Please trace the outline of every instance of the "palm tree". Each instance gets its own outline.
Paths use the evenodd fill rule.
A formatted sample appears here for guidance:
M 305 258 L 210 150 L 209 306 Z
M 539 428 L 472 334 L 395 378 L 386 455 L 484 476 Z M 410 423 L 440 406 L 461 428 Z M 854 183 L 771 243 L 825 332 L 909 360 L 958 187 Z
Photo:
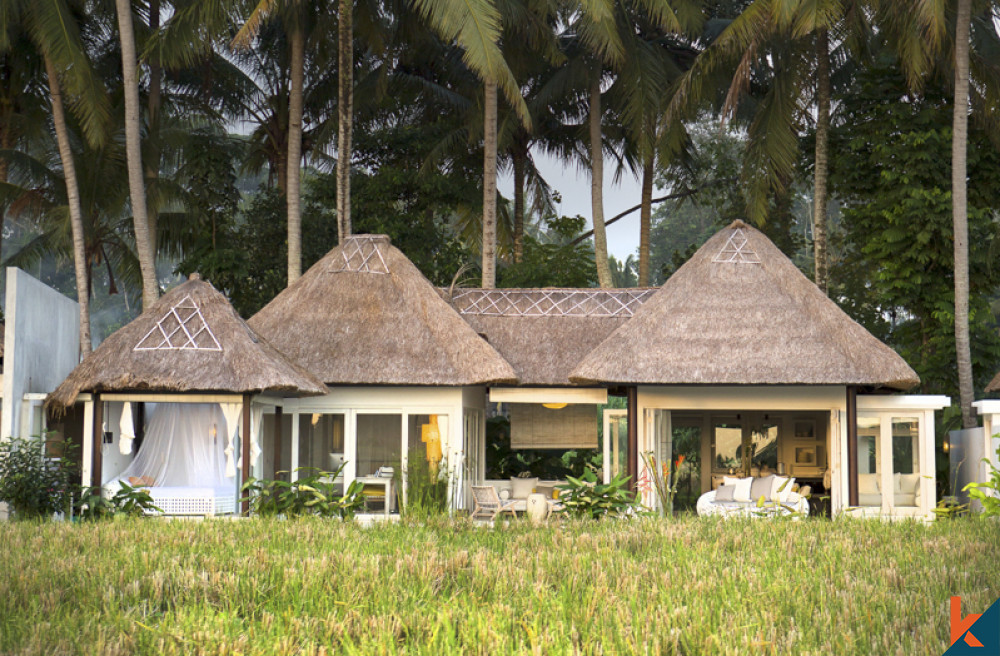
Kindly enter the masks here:
M 82 133 L 90 143 L 97 144 L 104 142 L 110 117 L 105 89 L 95 75 L 81 36 L 81 27 L 85 14 L 82 7 L 61 0 L 50 3 L 29 3 L 22 5 L 8 5 L 0 15 L 0 53 L 6 53 L 26 33 L 42 57 L 49 89 L 53 124 L 65 182 L 68 211 L 72 236 L 74 267 L 80 315 L 80 352 L 83 356 L 91 351 L 89 305 L 84 231 L 77 176 L 70 143 L 64 106 L 64 84 L 70 93 L 73 107 L 80 120 Z
M 144 174 L 141 152 L 139 88 L 137 74 L 138 64 L 130 0 L 115 0 L 121 44 L 125 108 L 125 131 L 130 193 L 136 242 L 136 250 L 142 272 L 143 288 L 143 309 L 149 309 L 159 297 L 159 288 L 155 267 L 155 235 L 151 234 L 146 202 Z
M 741 98 L 749 92 L 752 82 L 765 84 L 766 89 L 750 121 L 744 171 L 748 216 L 759 225 L 766 221 L 770 197 L 785 192 L 797 162 L 799 126 L 809 120 L 812 106 L 816 108 L 816 139 L 813 222 L 815 283 L 826 292 L 828 270 L 826 238 L 831 77 L 830 33 L 834 34 L 839 48 L 857 52 L 870 30 L 866 13 L 860 3 L 824 0 L 818 3 L 801 0 L 791 3 L 777 3 L 772 0 L 754 0 L 704 51 L 683 78 L 668 110 L 668 117 L 675 119 L 688 115 L 694 106 L 715 94 L 720 73 L 729 82 L 721 113 L 730 119 L 736 115 Z
M 970 48 L 971 0 L 958 0 L 955 43 L 953 129 L 952 152 L 952 185 L 955 306 L 955 336 L 961 410 L 964 429 L 973 428 L 977 425 L 972 406 L 974 394 L 969 325 L 969 284 L 967 182 L 967 151 L 970 72 L 969 68 Z

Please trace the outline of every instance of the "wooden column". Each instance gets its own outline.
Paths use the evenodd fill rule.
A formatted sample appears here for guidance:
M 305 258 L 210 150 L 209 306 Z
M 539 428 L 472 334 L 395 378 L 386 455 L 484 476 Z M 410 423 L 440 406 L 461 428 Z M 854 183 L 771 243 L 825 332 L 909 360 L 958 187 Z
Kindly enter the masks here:
M 241 487 L 249 480 L 251 467 L 250 455 L 251 451 L 250 447 L 251 441 L 251 415 L 250 394 L 244 394 L 243 401 L 241 444 L 242 460 L 243 468 L 242 466 Z M 249 514 L 249 499 L 242 502 L 242 512 L 245 516 Z
M 278 479 L 277 473 L 281 468 L 282 446 L 283 436 L 282 431 L 283 411 L 283 407 L 279 405 L 275 407 L 275 422 L 274 439 L 273 462 L 273 478 Z M 294 469 L 294 462 L 290 469 Z
M 91 475 L 91 485 L 99 488 L 102 483 L 102 454 L 104 433 L 103 426 L 103 404 L 98 393 L 94 393 L 93 398 L 94 407 L 93 416 L 92 458 Z
M 638 416 L 637 387 L 629 385 L 626 389 L 627 423 L 627 474 L 629 478 L 629 489 L 635 491 L 637 487 L 638 463 Z
M 858 447 L 857 424 L 857 388 L 853 386 L 848 386 L 846 404 L 847 440 L 847 453 L 848 493 L 848 506 L 855 507 L 859 505 L 858 490 Z

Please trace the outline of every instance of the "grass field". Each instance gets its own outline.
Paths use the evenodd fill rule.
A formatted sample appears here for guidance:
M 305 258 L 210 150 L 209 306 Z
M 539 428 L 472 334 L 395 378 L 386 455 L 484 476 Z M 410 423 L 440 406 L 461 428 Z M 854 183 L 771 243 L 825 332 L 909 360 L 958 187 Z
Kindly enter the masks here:
M 381 653 L 828 654 L 941 654 L 948 645 L 948 597 L 961 595 L 964 613 L 983 612 L 1000 594 L 1000 524 L 976 520 L 924 525 L 867 521 L 706 521 L 692 518 L 671 522 L 649 520 L 558 524 L 537 530 L 521 522 L 496 530 L 445 521 L 422 526 L 386 525 L 368 529 L 328 520 L 262 520 L 198 522 L 142 520 L 93 524 L 0 524 L 0 653 L 377 654 Z

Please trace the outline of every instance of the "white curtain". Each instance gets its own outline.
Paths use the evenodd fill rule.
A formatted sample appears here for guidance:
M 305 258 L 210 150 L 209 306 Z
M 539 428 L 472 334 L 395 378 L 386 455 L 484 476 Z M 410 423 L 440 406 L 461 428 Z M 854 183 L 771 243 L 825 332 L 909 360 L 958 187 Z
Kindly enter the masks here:
M 153 478 L 155 486 L 174 487 L 225 487 L 231 485 L 226 479 L 224 442 L 221 432 L 227 421 L 217 404 L 160 403 L 152 414 L 142 443 L 134 459 L 117 478 L 125 480 L 131 476 L 145 476 Z
M 119 424 L 120 431 L 119 448 L 121 454 L 126 455 L 131 454 L 133 449 L 133 441 L 135 437 L 135 431 L 132 412 L 132 407 L 130 402 L 125 402 L 123 406 L 122 412 Z
M 242 403 L 221 403 L 220 406 L 226 420 L 227 430 L 226 429 L 225 466 L 225 476 L 232 479 L 236 473 L 236 466 L 234 458 L 234 437 L 239 431 L 240 418 L 242 410 Z
M 251 466 L 257 463 L 262 451 L 260 447 L 262 418 L 263 418 L 263 407 L 259 405 L 252 406 L 252 419 L 251 424 L 252 428 L 251 435 Z

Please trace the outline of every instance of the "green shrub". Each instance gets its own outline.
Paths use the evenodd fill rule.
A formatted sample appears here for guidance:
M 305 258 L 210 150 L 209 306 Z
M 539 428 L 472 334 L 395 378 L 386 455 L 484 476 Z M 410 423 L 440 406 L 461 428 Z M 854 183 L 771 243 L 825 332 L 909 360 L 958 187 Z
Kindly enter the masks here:
M 69 455 L 70 445 L 65 445 L 63 457 L 57 459 L 48 457 L 45 452 L 45 440 L 40 437 L 14 438 L 0 445 L 0 501 L 8 503 L 15 519 L 27 519 L 47 517 L 70 509 L 72 494 L 71 482 L 73 475 L 74 464 Z
M 449 474 L 446 461 L 442 460 L 437 471 L 432 470 L 425 456 L 425 451 L 419 448 L 410 450 L 406 470 L 406 487 L 405 504 L 401 504 L 401 514 L 405 517 L 413 519 L 425 519 L 446 514 L 448 509 L 448 492 Z M 397 489 L 401 489 L 399 485 L 399 477 L 397 474 Z
M 263 516 L 295 517 L 309 515 L 347 519 L 354 517 L 363 504 L 363 485 L 357 481 L 352 482 L 342 494 L 338 494 L 334 480 L 343 471 L 343 465 L 335 472 L 327 472 L 307 467 L 300 468 L 296 471 L 311 471 L 316 472 L 292 482 L 276 480 L 250 478 L 241 489 L 248 495 L 239 501 L 249 501 L 252 513 Z
M 79 518 L 86 520 L 96 520 L 110 518 L 116 516 L 144 516 L 148 511 L 163 512 L 154 503 L 152 498 L 147 490 L 129 485 L 121 481 L 119 490 L 111 497 L 106 497 L 102 492 L 102 488 L 83 486 L 80 498 L 75 505 Z
M 973 482 L 968 484 L 963 488 L 963 492 L 968 491 L 970 498 L 979 500 L 983 506 L 982 517 L 1000 516 L 1000 470 L 993 465 L 989 458 L 983 458 L 982 460 L 990 470 L 990 480 L 983 482 Z M 1000 458 L 1000 447 L 997 452 Z
M 596 519 L 606 516 L 621 516 L 633 511 L 638 505 L 636 494 L 627 489 L 629 477 L 619 472 L 608 484 L 599 484 L 595 471 L 591 468 L 584 472 L 582 478 L 567 477 L 567 484 L 557 486 L 561 491 L 559 500 L 565 508 L 565 512 L 574 517 L 591 518 Z

